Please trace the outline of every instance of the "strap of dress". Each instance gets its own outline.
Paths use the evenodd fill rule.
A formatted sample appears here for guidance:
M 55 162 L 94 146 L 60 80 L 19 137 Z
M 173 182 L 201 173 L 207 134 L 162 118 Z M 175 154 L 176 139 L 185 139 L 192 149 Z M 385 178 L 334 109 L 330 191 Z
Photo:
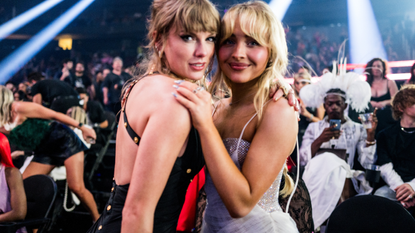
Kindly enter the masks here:
M 237 148 L 236 150 L 237 152 L 240 144 L 240 142 L 241 140 L 244 132 L 246 128 L 249 124 L 257 115 L 257 113 L 255 113 L 251 118 L 245 125 L 239 137 L 236 148 Z M 263 106 L 264 106 L 271 100 L 267 100 L 269 101 L 265 102 Z
M 138 145 L 141 139 L 139 135 L 132 129 L 128 121 L 127 116 L 125 110 L 126 105 L 128 97 L 133 87 L 139 80 L 137 80 L 139 79 L 135 80 L 131 83 L 122 100 L 122 108 L 124 123 L 124 125 L 129 135 L 134 142 L 134 143 Z

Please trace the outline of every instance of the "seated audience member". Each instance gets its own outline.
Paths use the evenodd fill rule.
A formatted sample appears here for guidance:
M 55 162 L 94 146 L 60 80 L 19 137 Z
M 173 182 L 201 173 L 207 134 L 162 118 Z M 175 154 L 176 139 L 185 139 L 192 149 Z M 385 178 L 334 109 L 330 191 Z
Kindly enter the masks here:
M 93 126 L 97 125 L 101 128 L 105 128 L 108 126 L 108 122 L 106 118 L 105 117 L 103 106 L 98 102 L 97 101 L 89 100 L 89 96 L 85 88 L 77 88 L 76 90 L 78 93 L 80 97 L 82 106 L 87 115 L 87 124 Z
M 323 119 L 325 111 L 323 105 L 321 105 L 317 108 L 315 108 L 309 107 L 304 104 L 299 97 L 300 90 L 305 86 L 311 83 L 311 77 L 310 73 L 306 72 L 303 72 L 295 74 L 294 79 L 293 89 L 294 89 L 296 97 L 299 99 L 300 105 L 300 109 L 299 114 L 300 112 L 299 131 L 298 136 L 299 146 L 301 146 L 302 138 L 304 134 L 306 129 L 310 122 L 317 122 Z
M 55 111 L 65 114 L 68 109 L 73 106 L 79 106 L 79 100 L 78 93 L 68 84 L 62 81 L 53 79 L 46 79 L 39 73 L 35 72 L 28 75 L 28 80 L 32 86 L 31 87 L 30 95 L 33 97 L 33 102 L 43 105 Z
M 387 185 L 380 188 L 375 192 L 375 195 L 382 196 L 395 201 L 399 201 L 405 208 L 413 205 L 412 203 L 415 196 L 415 85 L 405 85 L 395 96 L 392 103 L 393 116 L 398 122 L 380 132 L 378 136 L 377 151 L 377 164 L 380 165 L 381 176 Z
M 348 104 L 354 109 L 359 110 L 366 109 L 370 99 L 370 88 L 368 84 L 360 80 L 357 74 L 349 73 L 338 76 L 328 73 L 323 76 L 320 82 L 306 86 L 300 91 L 300 96 L 307 106 L 318 106 L 323 103 L 327 116 L 319 122 L 310 123 L 304 135 L 300 152 L 300 165 L 306 166 L 303 176 L 311 197 L 314 226 L 319 227 L 330 215 L 339 201 L 343 201 L 356 194 L 367 194 L 373 191 L 364 177 L 364 171 L 351 171 L 356 161 L 362 165 L 374 163 L 375 157 L 376 142 L 374 138 L 377 122 L 375 111 L 372 120 L 372 128 L 365 130 L 361 124 L 352 121 L 343 113 Z M 330 123 L 333 119 L 341 122 L 339 127 L 338 123 Z
M 9 142 L 7 138 L 4 134 L 0 133 L 0 222 L 7 222 L 21 220 L 25 218 L 27 210 L 27 206 L 26 197 L 21 174 L 19 170 L 15 168 L 12 162 Z M 17 231 L 17 233 L 26 232 L 25 227 Z

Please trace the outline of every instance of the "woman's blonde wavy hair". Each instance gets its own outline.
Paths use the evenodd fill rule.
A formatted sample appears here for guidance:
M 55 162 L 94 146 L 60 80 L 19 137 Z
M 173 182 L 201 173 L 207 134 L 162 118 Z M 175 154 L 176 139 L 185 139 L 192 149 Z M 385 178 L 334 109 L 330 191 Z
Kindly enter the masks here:
M 10 123 L 12 120 L 12 104 L 14 101 L 14 97 L 12 91 L 11 91 L 7 88 L 5 86 L 1 85 L 0 88 L 0 105 L 1 103 L 0 112 L 0 127 L 4 127 L 5 125 Z
M 154 0 L 151 7 L 151 17 L 148 21 L 148 30 L 147 39 L 150 41 L 146 47 L 148 50 L 147 59 L 141 63 L 138 73 L 142 73 L 130 81 L 133 81 L 149 74 L 153 72 L 157 72 L 161 74 L 169 75 L 170 71 L 168 62 L 165 58 L 164 53 L 165 46 L 171 29 L 182 29 L 186 32 L 209 32 L 214 34 L 218 33 L 220 26 L 220 17 L 219 13 L 213 4 L 207 0 Z M 128 82 L 124 87 L 123 94 L 128 86 Z M 212 63 L 210 64 L 207 70 L 211 70 Z M 206 80 L 201 80 L 203 85 Z
M 261 45 L 268 48 L 269 57 L 267 66 L 262 74 L 258 78 L 258 90 L 254 98 L 254 105 L 259 119 L 261 119 L 264 105 L 269 99 L 269 91 L 274 81 L 283 79 L 288 63 L 288 52 L 284 29 L 281 23 L 275 16 L 269 6 L 265 3 L 261 1 L 251 1 L 244 3 L 238 4 L 230 8 L 225 14 L 222 19 L 218 43 L 216 47 L 216 53 L 218 54 L 220 48 L 224 41 L 233 34 L 235 23 L 239 22 L 241 29 L 245 34 L 254 39 Z M 230 79 L 226 77 L 219 67 L 216 74 L 215 74 L 209 87 L 209 91 L 213 96 L 215 90 L 227 90 L 232 89 L 232 85 Z M 288 169 L 284 165 L 285 186 L 281 193 L 284 197 L 289 195 L 293 190 L 294 183 L 287 173 Z

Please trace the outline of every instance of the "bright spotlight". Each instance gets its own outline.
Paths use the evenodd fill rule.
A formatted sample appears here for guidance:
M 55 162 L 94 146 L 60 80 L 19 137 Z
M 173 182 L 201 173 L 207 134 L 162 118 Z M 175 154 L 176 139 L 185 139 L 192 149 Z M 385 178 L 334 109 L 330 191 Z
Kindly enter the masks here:
M 373 11 L 371 5 L 370 0 L 348 0 L 348 15 L 349 29 L 350 45 L 351 63 L 365 63 L 373 58 L 378 57 L 386 60 L 387 56 L 384 48 L 383 43 Z
M 271 0 L 269 4 L 270 7 L 276 16 L 278 20 L 282 21 L 283 17 L 284 19 L 285 14 L 289 7 L 292 1 L 293 0 Z
M 35 55 L 48 43 L 61 31 L 71 22 L 84 10 L 95 0 L 82 0 L 68 10 L 58 18 L 37 34 L 31 39 L 24 44 L 18 49 L 10 55 L 3 60 L 0 64 L 1 75 L 0 79 L 0 83 L 4 83 L 10 78 L 25 64 Z
M 63 0 L 47 0 L 16 17 L 0 26 L 0 41 L 5 38 L 12 33 L 16 31 L 51 8 L 62 1 Z

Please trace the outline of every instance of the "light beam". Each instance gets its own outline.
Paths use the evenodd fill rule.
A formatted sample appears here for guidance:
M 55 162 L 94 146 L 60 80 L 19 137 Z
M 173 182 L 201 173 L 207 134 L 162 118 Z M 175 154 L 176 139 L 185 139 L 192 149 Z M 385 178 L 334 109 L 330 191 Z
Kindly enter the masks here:
M 0 41 L 19 29 L 48 10 L 62 1 L 63 0 L 47 0 L 23 13 L 9 21 L 0 26 Z
M 383 43 L 373 11 L 370 0 L 348 0 L 348 15 L 349 29 L 350 45 L 351 63 L 365 63 L 373 58 L 378 57 L 387 60 L 387 55 L 384 48 Z
M 0 68 L 1 72 L 0 83 L 4 83 L 10 78 L 25 64 L 34 56 L 48 43 L 71 22 L 84 10 L 95 0 L 81 0 L 67 11 L 28 41 L 7 57 L 0 63 Z

